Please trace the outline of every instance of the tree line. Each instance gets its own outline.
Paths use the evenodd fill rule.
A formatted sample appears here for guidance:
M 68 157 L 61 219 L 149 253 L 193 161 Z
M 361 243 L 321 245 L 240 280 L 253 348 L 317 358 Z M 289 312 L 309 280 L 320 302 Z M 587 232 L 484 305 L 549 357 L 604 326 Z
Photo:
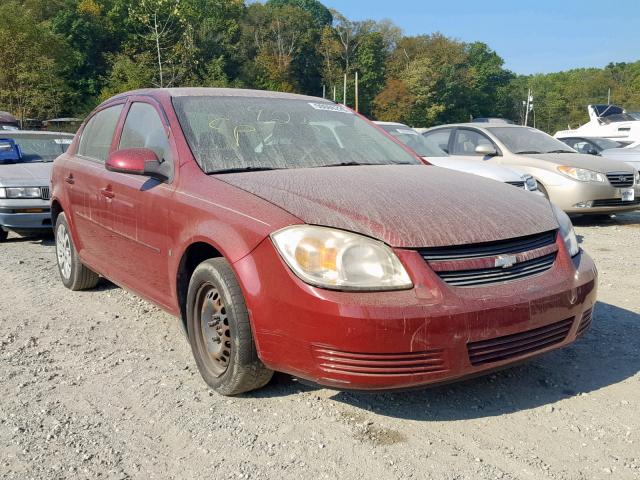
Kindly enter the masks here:
M 423 127 L 484 116 L 506 117 L 521 123 L 527 91 L 531 87 L 535 100 L 529 123 L 549 132 L 586 122 L 586 104 L 607 102 L 608 98 L 631 109 L 640 109 L 640 62 L 611 64 L 602 69 L 594 68 L 527 76 L 517 75 L 505 68 L 503 59 L 483 42 L 462 42 L 437 33 L 406 37 L 392 21 L 354 21 L 314 0 L 268 0 L 263 3 L 248 3 L 243 0 L 3 0 L 0 7 L 0 110 L 8 110 L 20 118 L 44 118 L 85 115 L 101 101 L 117 93 L 135 88 L 193 86 L 243 87 L 295 92 L 331 98 L 354 106 L 356 71 L 358 75 L 359 110 L 368 117 Z M 342 82 L 347 74 L 346 100 Z

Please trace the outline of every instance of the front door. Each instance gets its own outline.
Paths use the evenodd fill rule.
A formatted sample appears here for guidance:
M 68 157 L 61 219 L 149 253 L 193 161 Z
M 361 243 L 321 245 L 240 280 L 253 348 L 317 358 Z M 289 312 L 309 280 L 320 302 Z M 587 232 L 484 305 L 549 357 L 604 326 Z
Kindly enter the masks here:
M 113 217 L 112 232 L 113 241 L 110 247 L 111 260 L 113 267 L 113 280 L 131 288 L 140 294 L 162 305 L 168 306 L 172 297 L 170 290 L 169 271 L 170 240 L 168 232 L 170 209 L 174 187 L 173 179 L 163 182 L 144 176 L 105 171 L 102 187 L 110 190 Z M 144 148 L 152 150 L 160 161 L 173 163 L 176 156 L 170 137 L 170 129 L 162 120 L 162 108 L 146 99 L 137 100 L 133 97 L 130 102 L 124 123 L 115 149 Z

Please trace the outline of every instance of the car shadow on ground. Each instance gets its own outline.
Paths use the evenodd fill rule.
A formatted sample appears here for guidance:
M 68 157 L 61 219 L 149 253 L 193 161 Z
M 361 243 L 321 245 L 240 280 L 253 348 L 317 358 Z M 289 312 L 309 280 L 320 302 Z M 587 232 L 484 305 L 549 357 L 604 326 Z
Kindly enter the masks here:
M 583 227 L 595 227 L 620 226 L 622 225 L 627 226 L 640 227 L 640 210 L 618 214 L 610 216 L 604 215 L 587 215 L 571 217 L 572 222 L 574 226 Z
M 548 353 L 512 368 L 462 382 L 420 390 L 389 393 L 336 392 L 331 398 L 336 401 L 378 414 L 391 417 L 424 421 L 448 421 L 496 416 L 552 404 L 577 395 L 582 395 L 624 381 L 640 372 L 640 350 L 637 346 L 636 336 L 629 333 L 637 330 L 640 314 L 607 303 L 598 303 L 593 324 L 590 330 L 573 344 L 563 349 Z M 250 396 L 256 397 L 278 397 L 315 389 L 280 374 L 273 383 Z
M 35 234 L 29 235 L 19 235 L 12 233 L 10 233 L 9 237 L 1 243 L 11 244 L 28 243 L 39 244 L 45 246 L 52 246 L 56 243 L 52 232 L 48 232 L 46 233 Z

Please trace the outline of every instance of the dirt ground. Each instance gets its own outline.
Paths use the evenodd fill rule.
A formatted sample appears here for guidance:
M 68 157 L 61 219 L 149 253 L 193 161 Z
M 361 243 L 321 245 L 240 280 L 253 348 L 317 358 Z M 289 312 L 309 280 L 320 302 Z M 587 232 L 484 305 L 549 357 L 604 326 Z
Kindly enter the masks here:
M 592 330 L 575 344 L 504 372 L 454 385 L 410 393 L 368 394 L 344 393 L 306 386 L 285 375 L 279 375 L 264 390 L 237 398 L 225 398 L 210 392 L 201 379 L 176 319 L 106 281 L 95 291 L 76 293 L 66 290 L 58 279 L 52 239 L 23 239 L 13 236 L 0 246 L 0 479 L 9 479 L 299 479 L 640 479 L 640 212 L 603 222 L 575 220 L 584 248 L 595 258 L 600 274 L 599 302 Z

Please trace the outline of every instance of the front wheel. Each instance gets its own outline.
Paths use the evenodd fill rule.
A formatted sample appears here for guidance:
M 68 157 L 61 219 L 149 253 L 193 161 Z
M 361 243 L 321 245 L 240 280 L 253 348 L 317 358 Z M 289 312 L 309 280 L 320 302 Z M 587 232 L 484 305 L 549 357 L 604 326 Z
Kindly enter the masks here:
M 7 239 L 8 235 L 8 232 L 1 227 L 0 228 L 0 242 L 1 242 Z
M 196 363 L 205 382 L 214 390 L 223 395 L 235 395 L 260 388 L 268 383 L 273 374 L 261 361 L 258 357 L 250 325 L 248 312 L 241 289 L 233 271 L 227 261 L 220 257 L 203 261 L 195 270 L 190 281 L 187 298 L 187 325 L 189 340 Z
M 56 243 L 56 254 L 58 267 L 61 279 L 64 285 L 71 290 L 75 291 L 93 288 L 96 286 L 99 280 L 99 276 L 83 264 L 80 260 L 73 242 L 66 219 L 65 214 L 61 213 L 57 218 L 55 231 Z

